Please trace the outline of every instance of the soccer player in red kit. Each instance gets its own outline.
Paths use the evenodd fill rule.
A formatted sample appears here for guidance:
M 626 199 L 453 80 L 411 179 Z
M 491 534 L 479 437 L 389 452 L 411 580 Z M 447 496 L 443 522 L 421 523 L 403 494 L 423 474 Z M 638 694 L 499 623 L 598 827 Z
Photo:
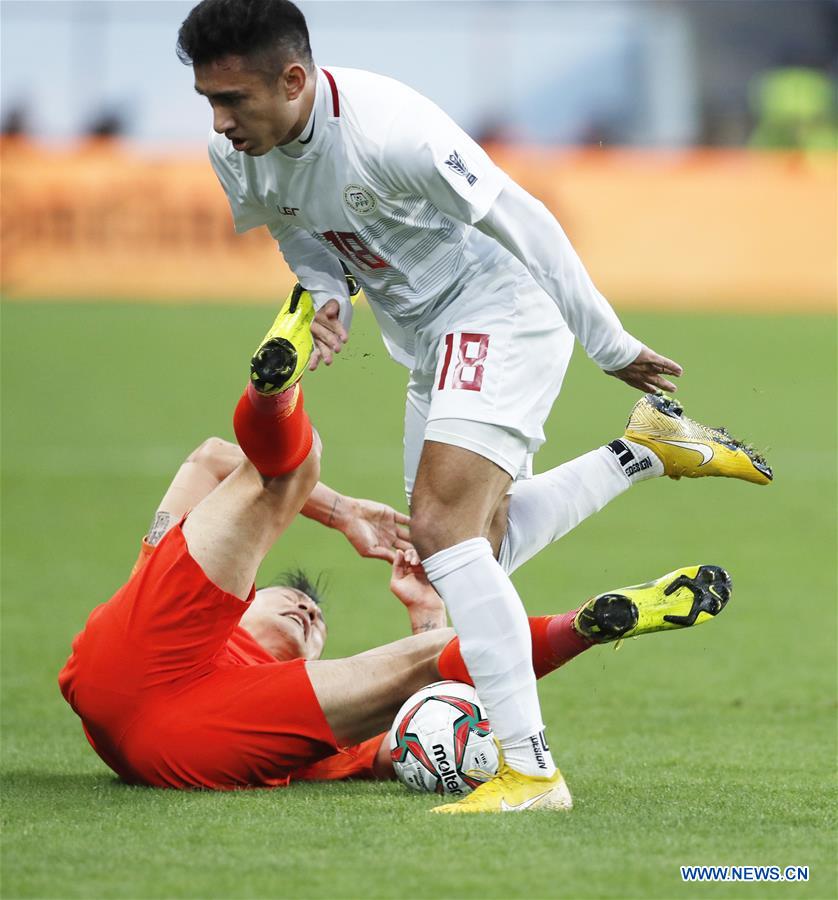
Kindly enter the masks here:
M 104 761 L 127 782 L 175 788 L 275 787 L 296 779 L 393 776 L 381 735 L 406 697 L 429 683 L 448 678 L 471 681 L 452 630 L 446 627 L 442 601 L 410 561 L 418 559 L 406 539 L 406 519 L 384 505 L 346 499 L 318 483 L 320 444 L 304 410 L 299 384 L 284 393 L 266 397 L 249 386 L 240 399 L 234 421 L 241 449 L 211 438 L 184 465 L 164 498 L 131 578 L 109 601 L 94 609 L 59 677 L 62 693 L 81 719 L 89 742 Z M 410 637 L 342 660 L 320 660 L 327 628 L 309 587 L 301 578 L 255 592 L 252 581 L 267 551 L 300 511 L 341 529 L 362 554 L 394 560 L 392 588 L 409 610 L 415 633 Z M 721 568 L 703 566 L 686 568 L 649 584 L 600 595 L 568 614 L 530 619 L 535 674 L 544 675 L 597 642 L 704 622 L 719 612 L 729 599 L 730 581 Z M 543 798 L 552 808 L 571 808 L 567 787 L 561 795 L 552 787 Z

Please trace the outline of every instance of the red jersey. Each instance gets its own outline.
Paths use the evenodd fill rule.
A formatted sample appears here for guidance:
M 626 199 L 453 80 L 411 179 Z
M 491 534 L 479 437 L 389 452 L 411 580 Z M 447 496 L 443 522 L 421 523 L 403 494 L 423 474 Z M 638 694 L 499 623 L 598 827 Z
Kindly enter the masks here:
M 272 787 L 286 784 L 293 778 L 315 780 L 373 776 L 372 767 L 381 736 L 351 748 L 339 748 L 315 696 L 302 659 L 278 662 L 238 624 L 255 590 L 246 602 L 216 587 L 189 554 L 180 526 L 170 530 L 156 549 L 145 544 L 130 579 L 110 600 L 93 610 L 83 631 L 74 638 L 71 655 L 58 678 L 62 694 L 80 717 L 89 742 L 104 761 L 127 782 L 169 787 L 198 788 Z

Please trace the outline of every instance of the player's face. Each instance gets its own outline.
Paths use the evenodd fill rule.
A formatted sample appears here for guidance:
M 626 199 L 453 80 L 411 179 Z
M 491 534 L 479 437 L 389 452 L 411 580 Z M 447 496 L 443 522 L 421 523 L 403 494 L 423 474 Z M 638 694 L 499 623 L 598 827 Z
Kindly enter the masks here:
M 317 604 L 302 592 L 286 587 L 268 587 L 257 591 L 248 609 L 239 622 L 272 656 L 281 661 L 302 658 L 310 660 L 318 659 L 322 654 L 327 632 L 325 622 Z
M 275 80 L 250 67 L 242 57 L 229 56 L 215 62 L 194 66 L 195 90 L 207 98 L 212 109 L 214 130 L 230 139 L 235 149 L 253 156 L 263 155 L 279 144 L 287 143 L 295 138 L 305 125 L 311 107 L 305 100 L 311 92 L 304 91 L 309 79 L 305 69 L 297 64 L 289 64 Z

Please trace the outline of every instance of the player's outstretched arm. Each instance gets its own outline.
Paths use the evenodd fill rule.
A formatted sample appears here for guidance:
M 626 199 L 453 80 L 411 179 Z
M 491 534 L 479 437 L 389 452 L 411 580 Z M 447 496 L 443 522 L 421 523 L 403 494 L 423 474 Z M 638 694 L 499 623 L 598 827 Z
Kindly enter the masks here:
M 412 549 L 409 539 L 409 517 L 384 504 L 373 501 L 345 496 L 319 482 L 301 511 L 305 516 L 342 532 L 347 539 L 362 557 L 381 559 L 392 563 L 398 551 Z
M 595 286 L 559 223 L 546 207 L 511 180 L 500 192 L 485 217 L 475 224 L 477 228 L 496 240 L 525 265 L 536 281 L 555 302 L 568 325 L 587 353 L 604 371 L 643 391 L 662 389 L 674 391 L 676 387 L 661 375 L 681 375 L 681 366 L 645 347 L 624 329 L 614 310 Z
M 649 348 L 644 346 L 634 361 L 625 367 L 614 371 L 607 371 L 606 374 L 611 375 L 644 392 L 654 393 L 661 391 L 675 392 L 677 387 L 664 376 L 669 375 L 680 377 L 684 370 L 679 364 L 665 357 L 661 356 Z
M 588 355 L 606 372 L 619 371 L 634 363 L 642 349 L 642 343 L 626 331 L 609 303 L 596 288 L 559 223 L 546 207 L 503 173 L 477 144 L 428 100 L 420 117 L 413 109 L 404 111 L 395 123 L 382 154 L 383 177 L 397 190 L 429 198 L 440 211 L 460 222 L 471 225 L 499 243 L 528 269 L 534 280 L 550 296 Z
M 397 549 L 409 549 L 409 517 L 384 504 L 345 496 L 318 482 L 302 510 L 303 515 L 342 532 L 361 556 L 393 561 Z M 215 437 L 209 437 L 191 452 L 178 470 L 159 504 L 145 541 L 154 547 L 179 520 L 194 508 L 241 464 L 246 456 L 237 444 Z

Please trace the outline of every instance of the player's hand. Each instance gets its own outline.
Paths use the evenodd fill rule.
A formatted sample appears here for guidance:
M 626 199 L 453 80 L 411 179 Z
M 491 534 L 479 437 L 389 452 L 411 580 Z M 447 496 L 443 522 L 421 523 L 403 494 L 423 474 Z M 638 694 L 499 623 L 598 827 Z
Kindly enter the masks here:
M 321 361 L 326 365 L 331 365 L 334 359 L 333 354 L 339 353 L 348 340 L 348 335 L 340 320 L 340 305 L 336 299 L 330 299 L 316 313 L 311 326 L 311 331 L 315 347 L 309 362 L 309 371 L 315 371 Z
M 398 550 L 393 561 L 390 582 L 390 588 L 392 592 L 408 610 L 413 632 L 418 633 L 444 627 L 446 623 L 446 613 L 444 603 L 428 580 L 415 549 L 406 551 Z
M 664 376 L 669 375 L 677 377 L 682 376 L 683 370 L 678 363 L 660 355 L 644 345 L 634 361 L 624 368 L 606 373 L 623 381 L 640 391 L 654 393 L 661 390 L 674 393 L 678 388 Z
M 381 559 L 393 564 L 398 551 L 415 551 L 409 541 L 409 517 L 384 504 L 364 499 L 352 499 L 344 521 L 339 526 L 349 541 L 362 557 Z

